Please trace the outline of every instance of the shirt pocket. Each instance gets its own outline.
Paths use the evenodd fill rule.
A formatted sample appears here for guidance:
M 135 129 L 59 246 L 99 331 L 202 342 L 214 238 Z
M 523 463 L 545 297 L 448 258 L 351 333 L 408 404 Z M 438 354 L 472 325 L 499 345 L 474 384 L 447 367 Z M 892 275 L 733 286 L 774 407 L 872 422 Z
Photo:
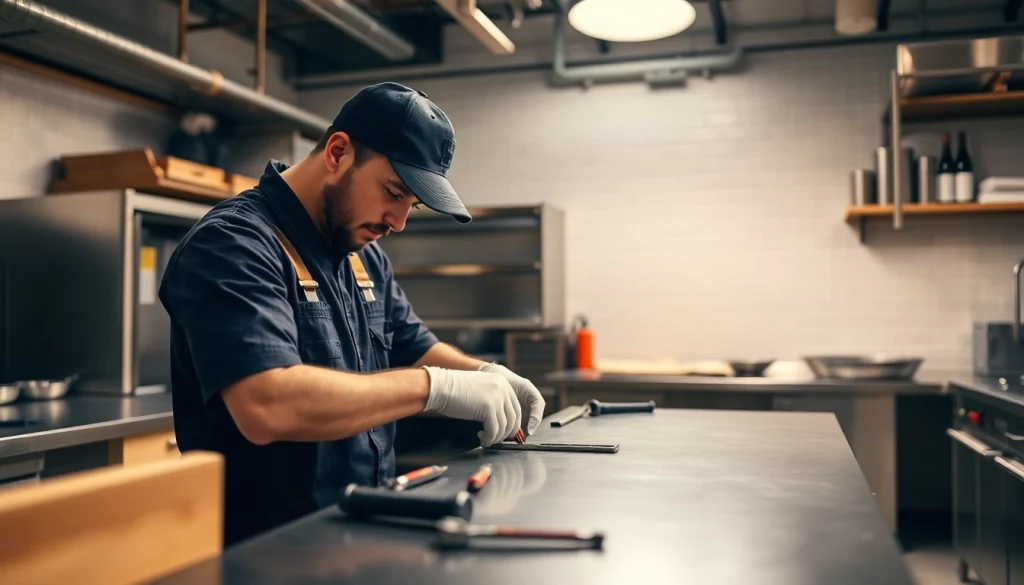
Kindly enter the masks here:
M 321 302 L 314 303 L 306 302 L 298 305 L 296 316 L 299 340 L 299 351 L 304 363 L 310 363 L 327 366 L 333 366 L 343 358 L 342 346 L 339 334 L 329 307 L 327 303 Z
M 366 312 L 373 345 L 377 368 L 386 370 L 389 366 L 389 353 L 392 348 L 394 335 L 390 320 L 387 319 L 383 300 L 366 303 Z

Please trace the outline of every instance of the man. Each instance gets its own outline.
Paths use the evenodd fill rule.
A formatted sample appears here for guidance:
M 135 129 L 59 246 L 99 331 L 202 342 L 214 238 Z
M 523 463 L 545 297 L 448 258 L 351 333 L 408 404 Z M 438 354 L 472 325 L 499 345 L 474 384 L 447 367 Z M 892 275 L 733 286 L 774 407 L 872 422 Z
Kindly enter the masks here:
M 291 167 L 271 160 L 257 187 L 216 206 L 187 234 L 170 260 L 159 293 L 172 321 L 172 385 L 175 428 L 180 448 L 218 451 L 225 456 L 225 542 L 229 544 L 333 503 L 339 490 L 351 482 L 374 486 L 386 483 L 394 474 L 394 421 L 427 410 L 481 423 L 480 440 L 483 446 L 537 430 L 545 403 L 534 385 L 503 367 L 473 359 L 437 339 L 416 316 L 393 275 L 388 258 L 374 241 L 394 231 L 402 231 L 411 209 L 421 204 L 465 223 L 472 219 L 446 177 L 455 149 L 454 131 L 446 115 L 422 93 L 391 82 L 365 88 L 345 104 L 312 153 Z

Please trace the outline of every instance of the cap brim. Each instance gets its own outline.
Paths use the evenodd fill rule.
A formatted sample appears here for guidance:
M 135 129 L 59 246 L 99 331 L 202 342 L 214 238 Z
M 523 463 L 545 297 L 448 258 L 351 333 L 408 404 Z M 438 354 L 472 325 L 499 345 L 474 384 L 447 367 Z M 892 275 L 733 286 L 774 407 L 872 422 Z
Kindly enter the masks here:
M 446 177 L 399 161 L 389 159 L 393 168 L 402 180 L 407 188 L 427 207 L 437 212 L 450 215 L 461 223 L 467 223 L 471 221 L 471 216 Z

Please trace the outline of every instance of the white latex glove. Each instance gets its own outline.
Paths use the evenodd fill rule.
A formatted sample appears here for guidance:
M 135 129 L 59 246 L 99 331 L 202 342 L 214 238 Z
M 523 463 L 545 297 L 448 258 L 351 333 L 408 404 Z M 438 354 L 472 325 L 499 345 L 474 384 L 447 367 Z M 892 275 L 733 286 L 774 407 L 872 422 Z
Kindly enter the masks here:
M 510 383 L 518 399 L 521 410 L 524 414 L 529 413 L 528 424 L 527 428 L 522 428 L 527 436 L 535 433 L 543 417 L 545 406 L 545 400 L 534 384 L 503 366 L 493 363 L 485 363 L 478 367 L 480 371 L 489 372 L 501 375 Z
M 500 375 L 481 371 L 465 371 L 426 366 L 430 381 L 430 392 L 425 410 L 434 410 L 452 418 L 477 421 L 483 423 L 483 429 L 478 435 L 482 446 L 486 447 L 514 436 L 521 426 L 522 412 L 517 395 L 508 381 Z

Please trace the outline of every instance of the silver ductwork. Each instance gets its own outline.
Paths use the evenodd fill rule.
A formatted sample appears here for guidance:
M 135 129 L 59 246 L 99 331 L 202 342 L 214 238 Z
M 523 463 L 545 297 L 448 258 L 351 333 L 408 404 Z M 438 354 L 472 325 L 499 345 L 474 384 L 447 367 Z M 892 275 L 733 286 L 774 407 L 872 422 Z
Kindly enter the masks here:
M 392 61 L 400 61 L 412 58 L 415 52 L 414 46 L 400 37 L 375 19 L 347 0 L 294 0 L 319 17 Z
M 243 106 L 264 111 L 289 121 L 306 134 L 319 135 L 329 126 L 330 121 L 275 98 L 257 92 L 250 88 L 225 78 L 219 72 L 207 70 L 183 62 L 175 58 L 89 24 L 30 0 L 0 0 L 0 18 L 34 30 L 52 33 L 86 43 L 104 51 L 125 57 L 150 70 L 184 83 L 206 94 L 225 98 Z
M 687 71 L 699 71 L 703 73 L 733 67 L 739 62 L 743 51 L 737 46 L 727 53 L 687 57 L 669 58 L 580 66 L 570 68 L 566 66 L 565 31 L 565 16 L 558 13 L 555 17 L 553 68 L 555 80 L 562 83 L 577 83 L 588 84 L 600 81 L 621 81 L 634 79 L 643 80 L 652 83 L 685 79 Z

